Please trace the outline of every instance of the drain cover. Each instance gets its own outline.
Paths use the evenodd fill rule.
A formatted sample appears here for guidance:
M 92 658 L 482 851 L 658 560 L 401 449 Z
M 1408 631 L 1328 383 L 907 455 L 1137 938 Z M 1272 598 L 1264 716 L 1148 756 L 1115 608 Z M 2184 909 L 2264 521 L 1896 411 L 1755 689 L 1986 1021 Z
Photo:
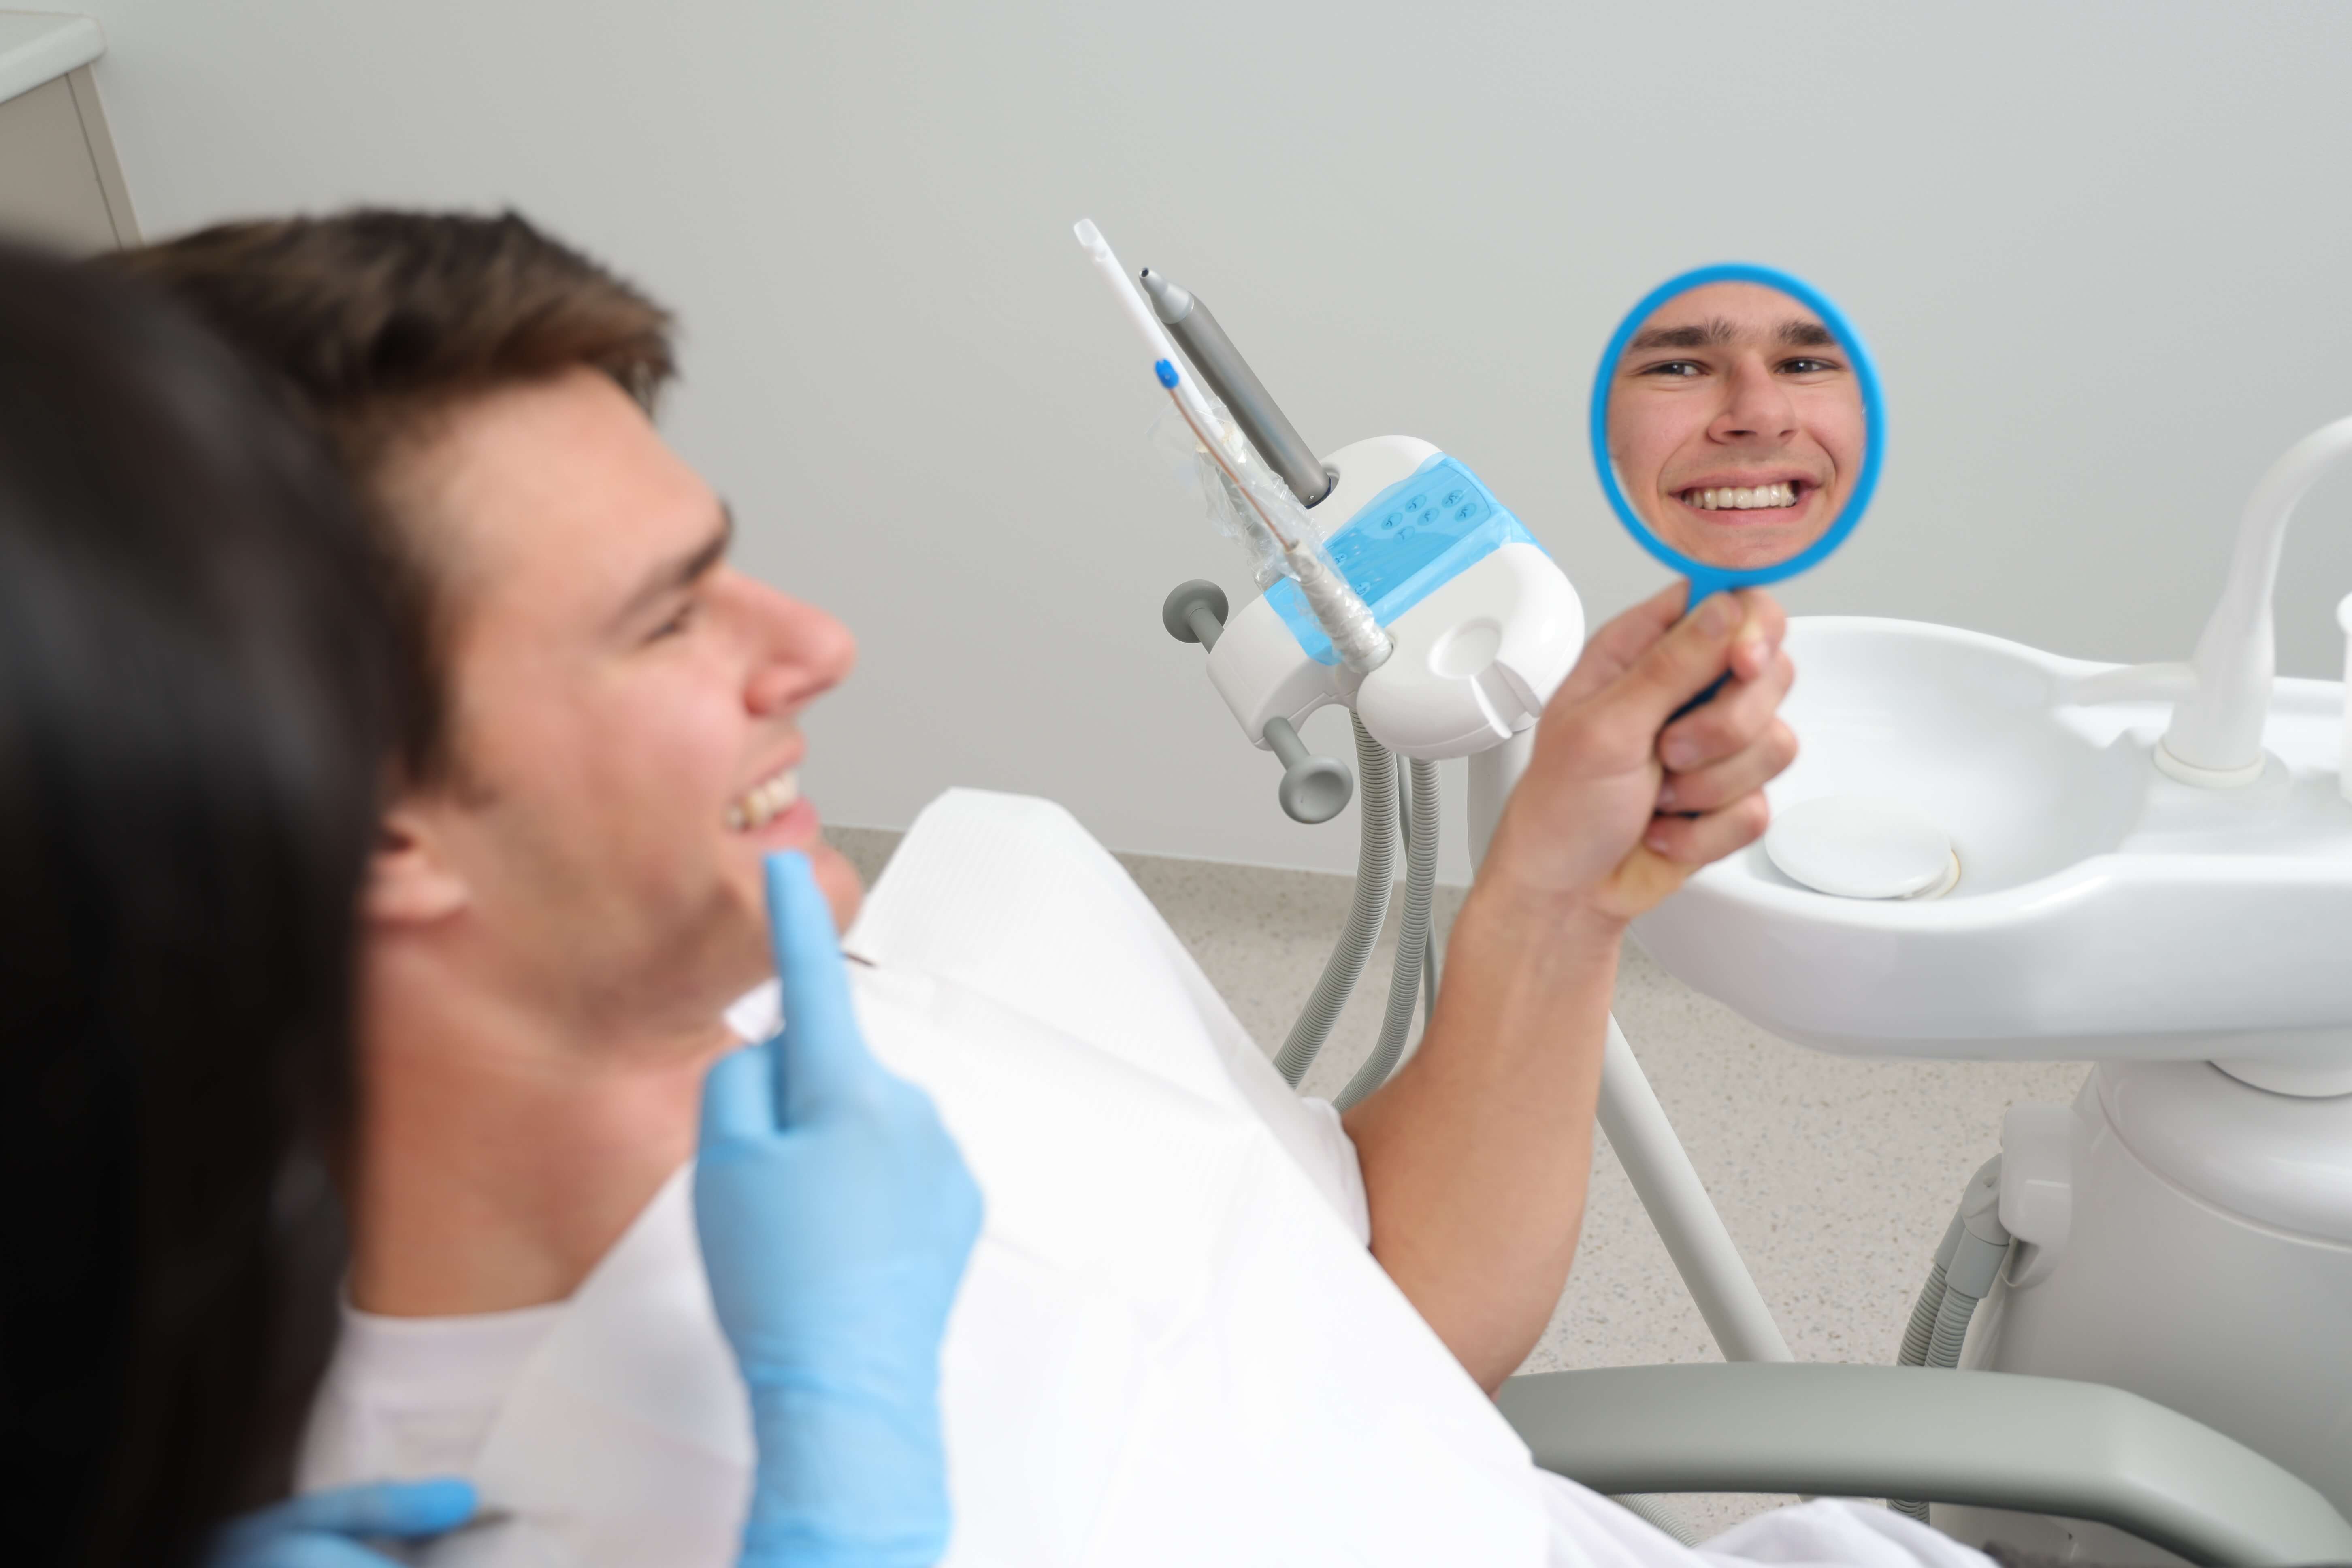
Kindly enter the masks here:
M 1958 879 L 1958 863 L 1948 834 L 1916 810 L 1892 801 L 1864 796 L 1830 796 L 1805 802 L 1779 813 L 1765 838 L 1766 854 L 1782 873 L 1808 888 L 1839 897 L 1878 900 L 1904 899 L 1943 892 Z

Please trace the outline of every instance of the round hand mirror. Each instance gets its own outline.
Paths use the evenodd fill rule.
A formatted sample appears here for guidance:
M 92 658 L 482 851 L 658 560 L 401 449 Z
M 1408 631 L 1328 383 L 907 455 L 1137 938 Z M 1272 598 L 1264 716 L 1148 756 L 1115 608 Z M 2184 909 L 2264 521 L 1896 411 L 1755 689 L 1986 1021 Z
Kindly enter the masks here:
M 1625 526 L 1650 552 L 1690 580 L 1689 605 L 1714 592 L 1775 582 L 1815 564 L 1841 543 L 1861 519 L 1874 489 L 1885 447 L 1885 418 L 1876 372 L 1857 333 L 1827 298 L 1788 273 L 1755 264 L 1703 267 L 1666 281 L 1633 307 L 1606 346 L 1595 380 L 1589 422 L 1593 456 L 1605 493 Z

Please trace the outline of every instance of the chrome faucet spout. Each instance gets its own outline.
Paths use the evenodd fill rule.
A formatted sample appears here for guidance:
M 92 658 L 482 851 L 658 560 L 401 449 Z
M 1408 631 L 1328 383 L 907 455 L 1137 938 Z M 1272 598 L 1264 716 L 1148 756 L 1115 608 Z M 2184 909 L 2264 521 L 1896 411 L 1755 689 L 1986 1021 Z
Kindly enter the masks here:
M 2295 443 L 2269 468 L 2247 500 L 2223 593 L 2200 637 L 2193 657 L 2196 689 L 2179 702 L 2155 758 L 2166 773 L 2185 782 L 2210 787 L 2231 787 L 2252 783 L 2263 771 L 2263 742 L 2276 661 L 2273 598 L 2284 532 L 2295 505 L 2329 467 L 2352 452 L 2352 416 L 2325 426 Z

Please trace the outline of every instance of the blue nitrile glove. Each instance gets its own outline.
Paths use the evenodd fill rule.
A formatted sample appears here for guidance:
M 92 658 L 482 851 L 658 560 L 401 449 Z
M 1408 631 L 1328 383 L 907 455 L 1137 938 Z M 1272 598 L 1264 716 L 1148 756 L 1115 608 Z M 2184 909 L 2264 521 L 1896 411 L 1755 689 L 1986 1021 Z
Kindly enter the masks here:
M 767 890 L 784 1022 L 779 1037 L 719 1059 L 706 1080 L 694 1197 L 698 1228 L 718 1314 L 750 1387 L 760 1457 L 741 1563 L 749 1565 L 930 1565 L 945 1552 L 950 1521 L 938 1395 L 940 1342 L 982 1215 L 979 1191 L 926 1093 L 885 1070 L 860 1035 L 832 916 L 804 855 L 785 852 L 767 860 Z
M 442 1534 L 472 1520 L 478 1507 L 475 1489 L 465 1480 L 453 1478 L 352 1486 L 301 1496 L 236 1520 L 222 1530 L 205 1561 L 206 1568 L 397 1568 L 394 1561 L 359 1543 L 364 1538 L 423 1540 Z

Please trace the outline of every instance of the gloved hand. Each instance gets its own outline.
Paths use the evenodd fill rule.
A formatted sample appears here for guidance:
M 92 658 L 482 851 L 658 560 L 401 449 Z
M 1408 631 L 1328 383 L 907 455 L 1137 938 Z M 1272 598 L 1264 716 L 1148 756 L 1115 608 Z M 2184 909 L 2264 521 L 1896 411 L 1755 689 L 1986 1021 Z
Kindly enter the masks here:
M 475 1488 L 460 1479 L 435 1479 L 357 1485 L 299 1497 L 234 1521 L 222 1531 L 206 1560 L 206 1568 L 397 1568 L 394 1561 L 359 1543 L 361 1538 L 429 1539 L 466 1523 L 477 1511 Z
M 878 1065 L 861 1037 L 830 911 L 803 855 L 786 852 L 767 861 L 767 891 L 785 1025 L 778 1037 L 722 1058 L 707 1078 L 694 1192 L 697 1223 L 717 1310 L 751 1390 L 760 1466 L 741 1562 L 748 1565 L 930 1565 L 945 1552 L 950 1521 L 938 1398 L 939 1344 L 982 1215 L 980 1193 L 927 1095 Z

